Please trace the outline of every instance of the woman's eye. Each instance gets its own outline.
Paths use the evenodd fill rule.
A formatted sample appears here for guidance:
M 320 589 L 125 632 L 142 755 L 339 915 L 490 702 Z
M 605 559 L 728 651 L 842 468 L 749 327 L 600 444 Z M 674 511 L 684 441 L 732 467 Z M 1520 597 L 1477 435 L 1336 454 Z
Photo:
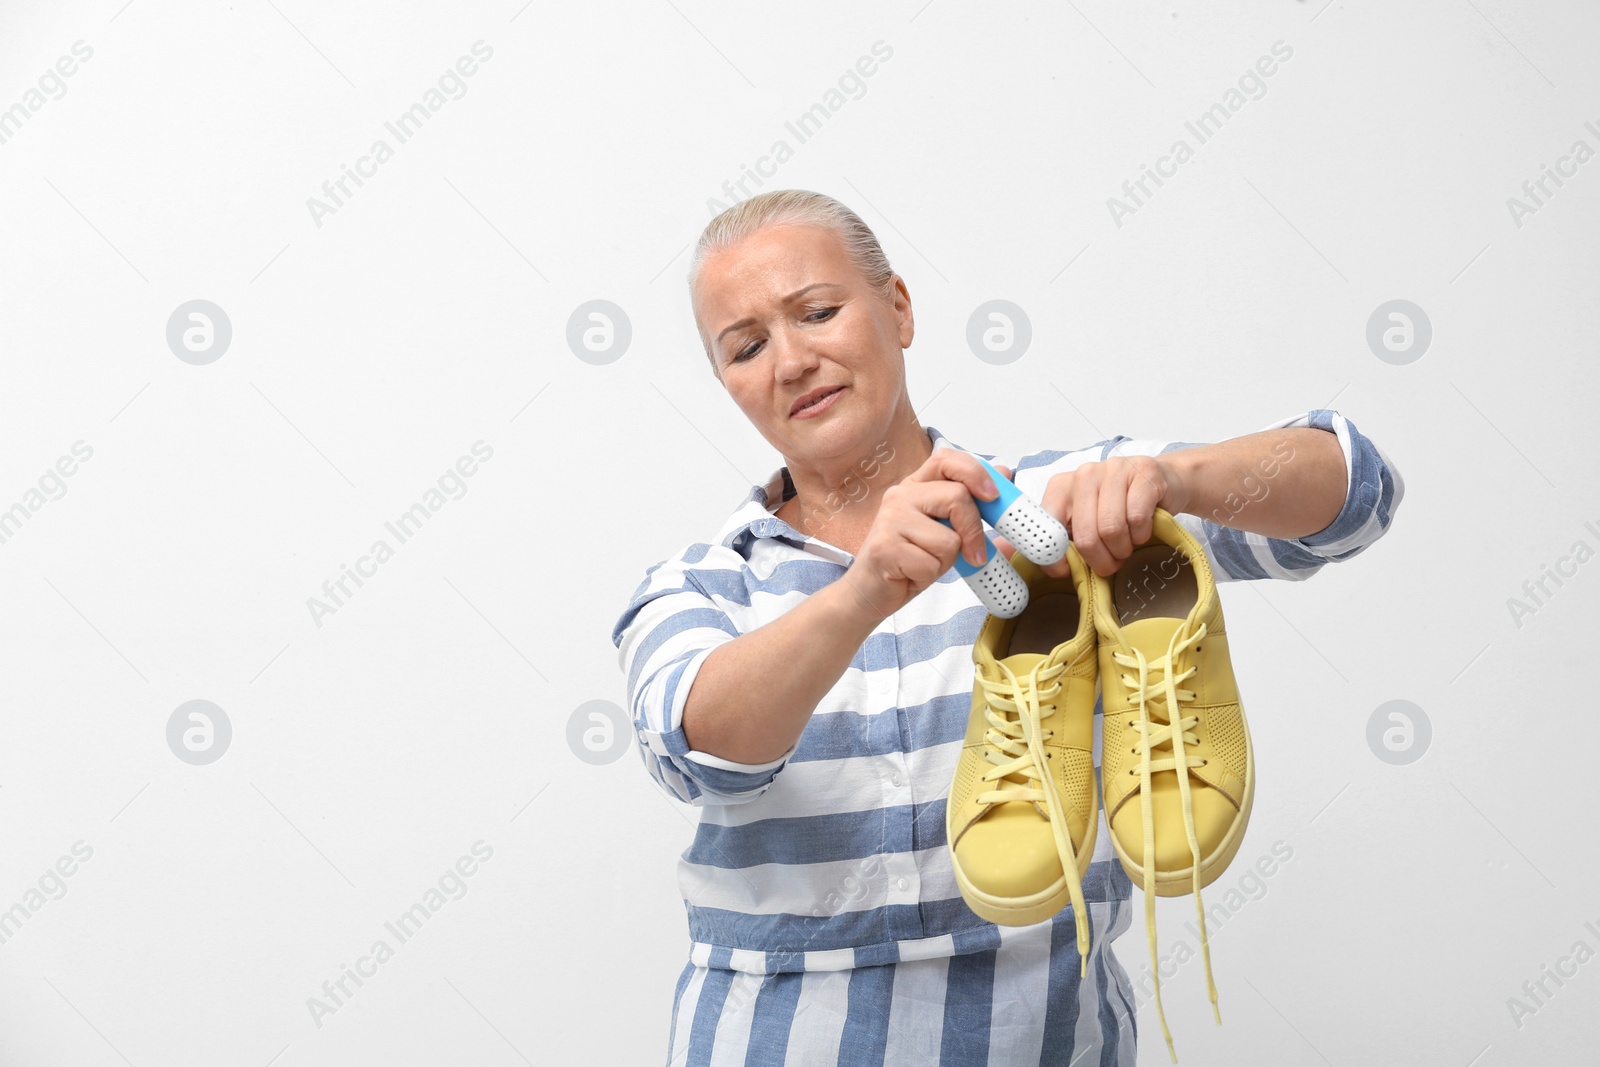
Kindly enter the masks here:
M 840 309 L 836 307 L 827 307 L 814 310 L 807 315 L 807 321 L 823 322 L 832 317 Z M 760 342 L 756 342 L 732 356 L 730 362 L 735 363 L 742 362 L 756 354 L 760 348 Z

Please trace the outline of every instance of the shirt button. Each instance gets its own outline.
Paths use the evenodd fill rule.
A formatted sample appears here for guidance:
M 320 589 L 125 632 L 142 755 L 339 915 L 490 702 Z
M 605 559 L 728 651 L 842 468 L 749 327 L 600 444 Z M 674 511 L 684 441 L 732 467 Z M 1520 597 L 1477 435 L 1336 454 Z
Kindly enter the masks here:
M 909 884 L 907 879 L 905 877 L 901 877 L 896 880 L 896 888 L 902 891 L 907 889 Z
M 898 788 L 904 785 L 904 778 L 897 772 L 892 772 L 890 778 L 891 785 Z

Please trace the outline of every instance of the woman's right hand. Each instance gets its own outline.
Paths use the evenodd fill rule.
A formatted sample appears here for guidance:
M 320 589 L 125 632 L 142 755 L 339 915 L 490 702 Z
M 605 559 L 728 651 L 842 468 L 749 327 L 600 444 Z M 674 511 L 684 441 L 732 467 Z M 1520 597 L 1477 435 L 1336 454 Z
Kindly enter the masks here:
M 954 566 L 959 553 L 977 567 L 985 561 L 984 527 L 973 498 L 992 500 L 999 494 L 981 463 L 974 457 L 956 449 L 936 449 L 918 469 L 885 490 L 871 528 L 844 577 L 856 589 L 866 611 L 869 606 L 879 621 L 894 613 Z M 1012 471 L 998 464 L 995 468 L 1009 479 Z M 947 518 L 952 526 L 945 526 L 939 519 Z

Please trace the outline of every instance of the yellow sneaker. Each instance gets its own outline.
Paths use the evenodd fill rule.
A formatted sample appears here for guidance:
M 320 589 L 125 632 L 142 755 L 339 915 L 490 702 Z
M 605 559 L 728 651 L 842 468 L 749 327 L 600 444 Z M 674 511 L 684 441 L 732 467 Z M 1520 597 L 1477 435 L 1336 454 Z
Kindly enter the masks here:
M 1094 849 L 1099 810 L 1093 763 L 1097 636 L 1093 621 L 1091 573 L 1074 547 L 1068 547 L 1069 576 L 1050 577 L 1019 551 L 1010 560 L 1029 588 L 1028 607 L 1014 619 L 988 615 L 973 646 L 975 676 L 971 717 L 947 802 L 946 834 L 957 883 L 964 900 L 977 915 L 996 924 L 1022 927 L 1052 918 L 1070 901 L 1074 908 L 1083 977 L 1089 950 L 1088 912 L 1080 888 Z
M 1143 888 L 1156 1003 L 1173 1063 L 1178 1062 L 1161 1006 L 1156 949 L 1154 897 L 1195 893 L 1209 995 L 1220 1025 L 1200 888 L 1220 876 L 1237 853 L 1247 826 L 1253 797 L 1254 773 L 1249 734 L 1230 661 L 1222 609 L 1204 549 L 1166 510 L 1156 509 L 1152 535 L 1109 579 L 1092 575 L 1103 708 L 1101 770 L 1104 804 L 1112 845 L 1131 881 Z

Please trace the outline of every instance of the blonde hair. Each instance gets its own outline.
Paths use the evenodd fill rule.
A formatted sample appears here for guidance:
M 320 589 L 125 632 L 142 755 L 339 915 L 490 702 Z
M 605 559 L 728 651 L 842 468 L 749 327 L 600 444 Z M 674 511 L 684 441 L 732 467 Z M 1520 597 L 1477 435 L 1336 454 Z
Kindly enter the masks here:
M 732 245 L 766 226 L 784 224 L 814 225 L 827 228 L 837 235 L 849 259 L 877 295 L 889 305 L 895 300 L 894 273 L 878 239 L 869 226 L 849 207 L 825 194 L 808 190 L 786 189 L 760 193 L 725 210 L 710 221 L 701 234 L 692 259 L 688 277 L 691 300 L 706 259 L 714 253 Z M 701 335 L 714 375 L 718 370 L 710 346 Z

